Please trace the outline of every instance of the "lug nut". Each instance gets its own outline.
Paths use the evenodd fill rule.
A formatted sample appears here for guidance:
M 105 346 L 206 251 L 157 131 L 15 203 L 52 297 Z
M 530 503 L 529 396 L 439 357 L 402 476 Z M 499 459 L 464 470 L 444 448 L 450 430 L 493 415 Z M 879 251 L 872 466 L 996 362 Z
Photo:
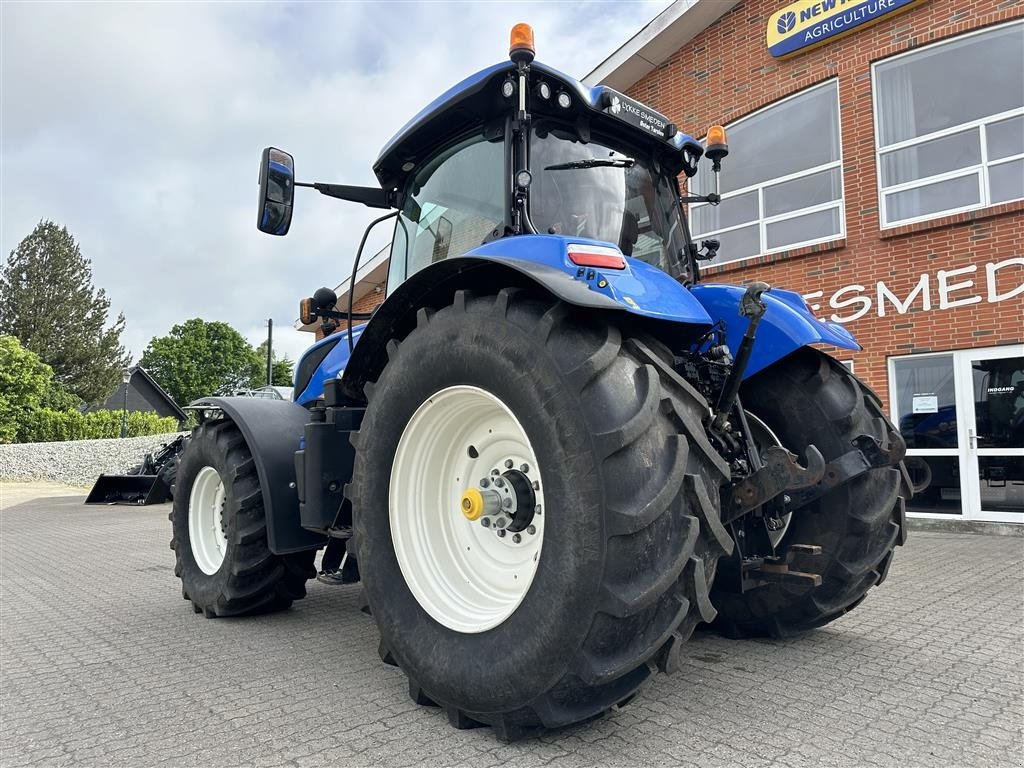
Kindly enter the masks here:
M 504 487 L 504 480 L 500 477 L 496 477 L 494 481 L 494 485 L 496 488 L 500 488 Z
M 484 516 L 481 520 L 481 525 L 486 528 L 490 527 L 491 523 L 490 518 Z
M 529 465 L 524 463 L 520 467 L 520 471 L 524 473 L 524 474 L 529 472 Z
M 500 475 L 500 470 L 496 468 L 492 469 L 490 474 L 493 476 L 497 476 Z
M 511 508 L 513 505 L 513 501 L 511 497 L 505 497 L 502 502 L 502 506 L 506 508 Z
M 479 486 L 482 488 L 487 488 L 490 484 L 490 483 L 489 479 L 485 477 L 479 481 Z
M 533 484 L 533 488 L 535 491 L 540 489 L 540 485 L 539 481 L 534 481 Z
M 536 526 L 532 525 L 529 525 L 526 530 L 528 534 L 532 535 L 536 534 Z
M 515 534 L 514 534 L 512 538 L 513 542 L 517 544 L 521 542 L 521 535 L 517 533 Z
M 541 505 L 537 505 L 535 508 L 535 515 L 539 516 L 542 514 L 542 510 Z
M 507 522 L 504 517 L 499 517 L 495 522 L 495 526 L 500 529 L 502 529 L 506 526 Z
M 506 531 L 503 529 L 499 528 L 496 532 L 498 537 L 502 538 L 506 536 Z
M 506 469 L 512 469 L 514 465 L 514 462 L 510 459 L 506 459 L 504 465 Z

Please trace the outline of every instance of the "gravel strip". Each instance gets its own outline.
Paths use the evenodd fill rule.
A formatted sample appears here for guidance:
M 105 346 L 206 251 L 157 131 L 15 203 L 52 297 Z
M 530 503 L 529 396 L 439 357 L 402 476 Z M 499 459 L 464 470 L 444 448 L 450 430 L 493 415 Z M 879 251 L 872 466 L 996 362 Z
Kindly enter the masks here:
M 75 486 L 90 487 L 101 473 L 118 474 L 142 462 L 145 453 L 155 450 L 176 438 L 180 432 L 134 438 L 12 444 L 0 445 L 0 481 L 27 480 L 47 480 Z

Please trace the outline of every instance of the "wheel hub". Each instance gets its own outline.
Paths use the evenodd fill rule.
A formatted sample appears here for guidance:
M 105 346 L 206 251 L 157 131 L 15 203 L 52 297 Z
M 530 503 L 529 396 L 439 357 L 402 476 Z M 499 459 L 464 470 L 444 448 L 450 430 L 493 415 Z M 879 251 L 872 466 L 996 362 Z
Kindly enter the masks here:
M 389 513 L 393 546 L 402 574 L 420 605 L 438 622 L 454 630 L 468 633 L 485 631 L 509 618 L 524 598 L 536 573 L 543 537 L 541 476 L 536 455 L 522 426 L 508 407 L 495 395 L 479 388 L 461 385 L 439 391 L 423 402 L 406 425 L 397 447 L 391 476 Z
M 527 474 L 530 468 L 528 464 L 522 464 L 520 469 L 510 469 L 502 473 L 496 468 L 491 471 L 491 475 L 480 480 L 477 486 L 468 488 L 460 499 L 460 509 L 467 520 L 473 522 L 479 520 L 483 527 L 494 529 L 498 536 L 503 536 L 498 531 L 525 532 L 534 535 L 536 527 L 531 525 L 539 509 L 536 503 L 535 485 L 539 490 L 539 482 L 531 481 Z M 513 460 L 507 459 L 505 464 L 511 464 Z

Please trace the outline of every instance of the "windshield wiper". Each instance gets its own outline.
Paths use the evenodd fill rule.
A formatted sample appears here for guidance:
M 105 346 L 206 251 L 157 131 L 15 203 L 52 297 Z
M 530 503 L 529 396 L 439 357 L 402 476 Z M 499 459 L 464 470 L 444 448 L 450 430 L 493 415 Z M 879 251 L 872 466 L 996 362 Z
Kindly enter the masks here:
M 586 160 L 575 161 L 547 166 L 543 170 L 558 170 L 585 169 L 599 167 L 617 167 L 630 168 L 636 163 L 635 159 L 627 157 L 619 158 L 594 158 Z

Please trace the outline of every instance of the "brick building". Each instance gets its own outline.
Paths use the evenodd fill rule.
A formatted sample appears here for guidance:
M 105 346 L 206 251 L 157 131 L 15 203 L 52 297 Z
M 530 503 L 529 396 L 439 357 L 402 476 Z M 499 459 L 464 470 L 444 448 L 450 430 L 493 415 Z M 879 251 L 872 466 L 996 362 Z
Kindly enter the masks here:
M 865 350 L 836 354 L 881 396 L 911 449 L 932 468 L 933 487 L 914 501 L 917 514 L 1024 522 L 1024 184 L 1024 5 L 1017 0 L 799 0 L 691 0 L 674 3 L 584 79 L 590 84 L 606 83 L 661 111 L 696 137 L 716 122 L 727 127 L 731 154 L 723 161 L 721 206 L 690 206 L 694 237 L 720 239 L 719 257 L 702 269 L 703 280 L 739 283 L 758 279 L 802 293 L 819 317 L 847 324 Z M 710 176 L 701 173 L 692 186 L 712 192 Z

